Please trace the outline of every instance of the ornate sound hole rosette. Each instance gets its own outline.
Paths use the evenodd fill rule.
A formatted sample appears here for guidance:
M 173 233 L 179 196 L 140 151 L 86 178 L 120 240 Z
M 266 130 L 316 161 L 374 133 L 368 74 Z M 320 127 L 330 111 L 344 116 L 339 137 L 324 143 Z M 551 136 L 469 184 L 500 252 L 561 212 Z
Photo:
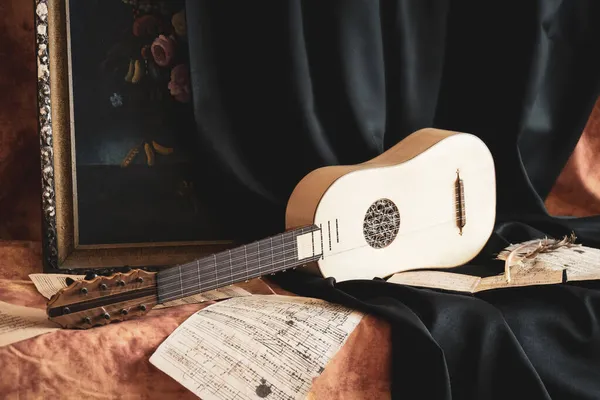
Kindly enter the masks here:
M 379 199 L 370 206 L 365 215 L 363 223 L 363 232 L 365 239 L 370 246 L 377 249 L 386 247 L 394 240 L 398 233 L 400 225 L 400 215 L 397 207 L 390 199 Z

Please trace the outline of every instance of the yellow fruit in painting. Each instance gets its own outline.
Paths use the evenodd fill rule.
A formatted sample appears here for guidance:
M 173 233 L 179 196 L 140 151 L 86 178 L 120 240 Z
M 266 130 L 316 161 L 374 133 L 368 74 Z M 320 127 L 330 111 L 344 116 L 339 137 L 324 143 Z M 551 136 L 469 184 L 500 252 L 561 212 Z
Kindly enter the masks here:
M 139 146 L 136 146 L 129 151 L 126 156 L 123 160 L 121 164 L 121 167 L 126 167 L 130 165 L 131 163 L 135 158 L 139 152 Z
M 130 82 L 131 82 L 134 75 L 135 68 L 133 60 L 130 60 L 129 67 L 128 71 L 125 77 L 125 81 Z
M 151 146 L 147 143 L 144 146 L 147 158 L 147 165 L 149 166 L 153 166 L 154 164 L 154 152 Z
M 168 148 L 161 145 L 154 141 L 152 141 L 152 144 L 153 146 L 156 151 L 157 152 L 162 155 L 168 155 L 172 153 L 173 152 L 173 148 Z
M 181 11 L 173 15 L 172 20 L 172 24 L 175 31 L 177 35 L 181 37 L 185 37 L 186 35 L 186 19 L 185 10 L 181 10 Z
M 145 74 L 145 69 L 140 60 L 136 60 L 135 63 L 135 71 L 133 77 L 131 81 L 133 83 L 137 83 L 141 81 Z

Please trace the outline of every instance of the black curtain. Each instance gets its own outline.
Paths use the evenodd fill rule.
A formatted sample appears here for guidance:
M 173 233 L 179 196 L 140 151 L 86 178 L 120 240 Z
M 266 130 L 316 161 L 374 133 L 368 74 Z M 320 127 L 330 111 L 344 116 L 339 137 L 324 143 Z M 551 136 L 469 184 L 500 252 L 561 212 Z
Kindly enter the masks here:
M 496 268 L 490 256 L 509 243 L 545 236 L 559 237 L 574 231 L 580 243 L 600 247 L 600 217 L 568 218 L 549 215 L 543 203 L 576 144 L 600 91 L 600 3 L 594 0 L 495 2 L 434 0 L 256 1 L 248 2 L 188 0 L 187 11 L 195 115 L 198 127 L 198 145 L 211 156 L 223 175 L 220 202 L 233 210 L 231 215 L 249 239 L 275 233 L 283 229 L 285 204 L 295 184 L 307 173 L 319 166 L 362 162 L 376 156 L 421 127 L 433 127 L 468 132 L 479 136 L 490 148 L 496 161 L 498 198 L 496 229 L 485 250 L 469 265 Z M 473 296 L 393 285 L 378 280 L 336 283 L 332 280 L 287 273 L 277 278 L 285 287 L 303 295 L 319 297 L 357 307 L 387 320 L 393 325 L 393 398 L 449 399 L 522 398 L 600 398 L 600 297 L 595 282 L 503 290 Z

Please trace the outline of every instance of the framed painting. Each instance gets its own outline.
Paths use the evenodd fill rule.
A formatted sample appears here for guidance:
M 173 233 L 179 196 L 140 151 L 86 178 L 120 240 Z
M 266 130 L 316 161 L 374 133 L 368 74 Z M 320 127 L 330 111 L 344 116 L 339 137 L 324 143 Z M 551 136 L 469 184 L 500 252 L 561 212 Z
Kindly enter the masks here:
M 218 178 L 211 175 L 211 165 L 203 165 L 194 143 L 195 127 L 189 80 L 189 56 L 186 35 L 185 0 L 34 0 L 35 8 L 38 72 L 39 129 L 42 168 L 43 246 L 45 270 L 67 272 L 96 269 L 114 270 L 130 267 L 154 269 L 182 262 L 226 248 L 234 243 L 232 230 L 218 220 L 220 213 L 211 208 L 211 201 L 198 188 L 210 187 Z

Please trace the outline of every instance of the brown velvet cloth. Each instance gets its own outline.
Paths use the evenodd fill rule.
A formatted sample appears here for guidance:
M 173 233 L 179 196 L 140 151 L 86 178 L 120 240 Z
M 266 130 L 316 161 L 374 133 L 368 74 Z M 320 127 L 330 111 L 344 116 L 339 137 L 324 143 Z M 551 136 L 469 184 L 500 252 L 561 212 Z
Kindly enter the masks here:
M 154 310 L 145 318 L 86 331 L 60 331 L 0 348 L 0 397 L 7 399 L 86 398 L 94 399 L 131 398 L 140 399 L 195 398 L 189 392 L 149 363 L 148 359 L 159 344 L 183 321 L 194 312 L 207 305 L 189 305 L 163 310 Z M 27 277 L 29 273 L 41 271 L 38 139 L 36 130 L 35 57 L 33 35 L 33 1 L 5 0 L 0 4 L 0 34 L 2 38 L 0 72 L 0 241 L 0 300 L 25 306 L 44 307 L 45 299 L 39 295 Z M 389 399 L 390 334 L 388 324 L 368 316 L 360 324 L 347 343 L 314 383 L 310 398 L 327 399 Z M 600 213 L 600 171 L 595 167 L 600 149 L 600 101 L 596 106 L 580 141 L 546 202 L 549 211 L 556 215 L 590 215 Z M 269 293 L 264 281 L 253 281 L 251 287 L 254 293 Z M 276 292 L 285 293 L 272 284 Z
M 0 363 L 3 373 L 0 379 L 0 398 L 5 399 L 44 399 L 48 398 L 109 399 L 124 398 L 147 399 L 190 399 L 197 398 L 176 382 L 149 363 L 148 359 L 159 345 L 180 324 L 192 314 L 213 302 L 154 310 L 143 318 L 84 331 L 62 330 L 0 348 Z M 382 399 L 389 398 L 388 370 L 390 362 L 388 353 L 389 331 L 388 324 L 367 316 L 353 333 L 346 344 L 314 384 L 311 397 L 321 399 Z M 40 247 L 35 242 L 5 242 L 0 249 L 0 300 L 14 304 L 43 308 L 46 302 L 28 279 L 27 274 L 40 270 Z M 272 284 L 268 285 L 259 279 L 242 286 L 252 293 L 261 294 L 277 293 L 290 294 Z

